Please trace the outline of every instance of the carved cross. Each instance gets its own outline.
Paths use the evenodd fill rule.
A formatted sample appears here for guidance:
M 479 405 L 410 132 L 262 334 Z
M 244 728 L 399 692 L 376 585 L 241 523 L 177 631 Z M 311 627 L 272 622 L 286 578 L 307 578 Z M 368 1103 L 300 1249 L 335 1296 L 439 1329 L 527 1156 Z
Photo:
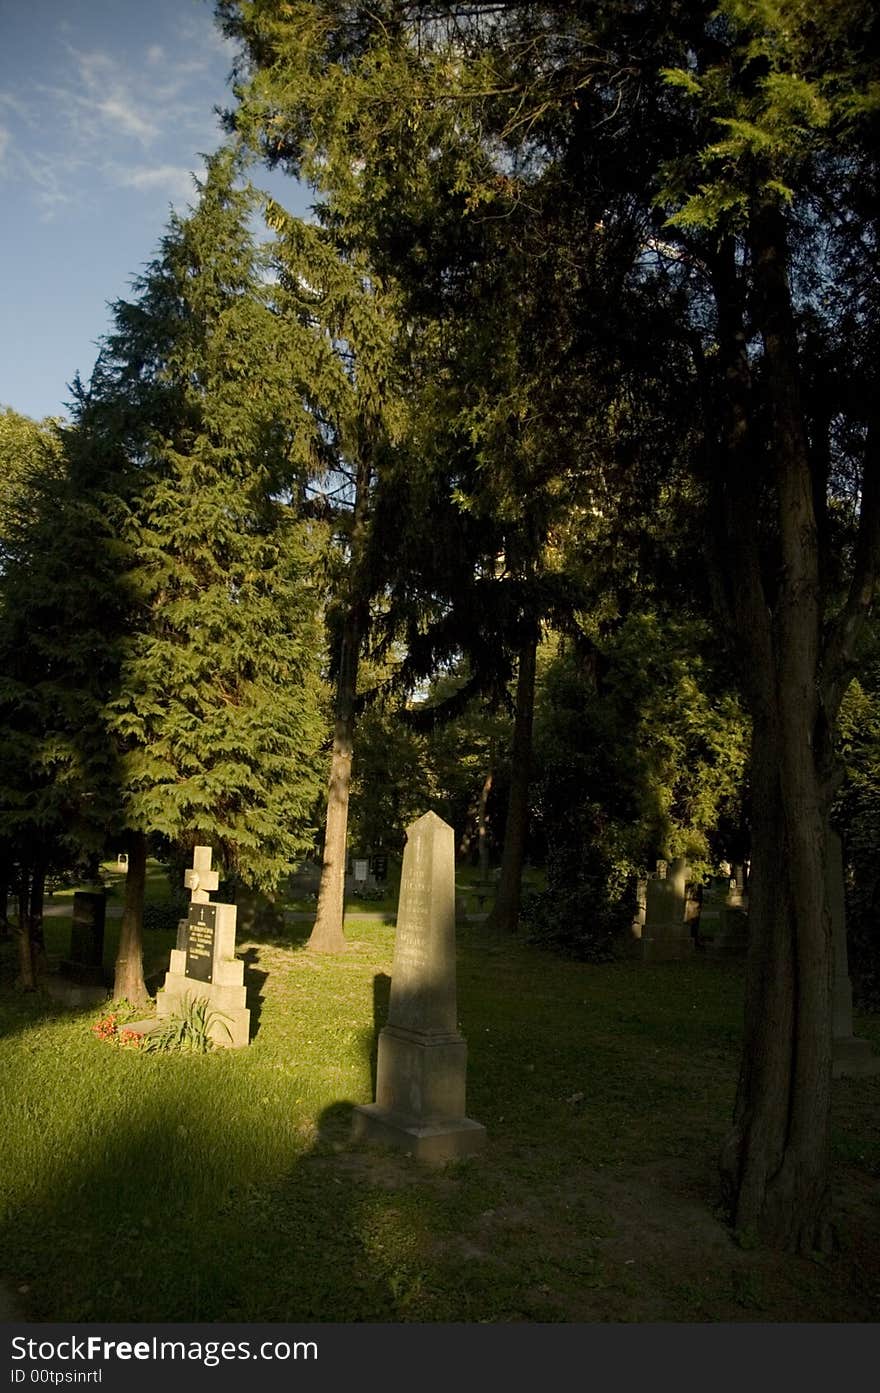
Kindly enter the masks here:
M 219 879 L 218 872 L 211 870 L 212 848 L 203 846 L 196 846 L 193 851 L 193 868 L 185 870 L 184 884 L 191 892 L 191 903 L 209 903 L 209 891 L 218 890 Z

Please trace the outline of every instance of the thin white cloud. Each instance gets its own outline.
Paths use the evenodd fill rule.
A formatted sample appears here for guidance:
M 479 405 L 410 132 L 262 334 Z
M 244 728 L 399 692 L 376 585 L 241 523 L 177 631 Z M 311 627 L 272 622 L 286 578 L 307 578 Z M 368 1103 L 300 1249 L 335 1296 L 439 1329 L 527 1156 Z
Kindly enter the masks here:
M 138 138 L 145 144 L 150 144 L 158 134 L 158 127 L 151 121 L 145 119 L 131 102 L 116 94 L 96 104 L 97 111 L 119 129 Z
M 159 128 L 149 114 L 149 108 L 144 100 L 140 104 L 134 94 L 135 84 L 116 59 L 104 51 L 81 52 L 68 45 L 77 65 L 81 89 L 76 95 L 77 103 L 87 111 L 91 110 L 115 128 L 135 137 L 144 144 L 150 144 L 159 133 Z
M 177 198 L 194 198 L 195 190 L 191 171 L 185 167 L 171 164 L 163 164 L 158 166 L 144 166 L 118 173 L 116 182 L 122 186 L 144 191 L 163 190 Z
M 0 166 L 4 163 L 6 152 L 9 146 L 11 138 L 10 133 L 5 127 L 0 126 Z
M 99 205 L 106 190 L 133 190 L 147 198 L 181 206 L 196 197 L 190 169 L 201 170 L 200 153 L 215 150 L 222 136 L 214 107 L 225 99 L 224 74 L 218 60 L 220 50 L 231 58 L 232 48 L 211 23 L 177 15 L 165 28 L 150 34 L 149 41 L 138 48 L 119 42 L 112 25 L 99 42 L 92 42 L 65 21 L 57 27 L 38 80 L 6 77 L 0 90 L 0 127 L 10 135 L 2 177 L 28 186 L 42 218 L 51 217 L 62 203 Z

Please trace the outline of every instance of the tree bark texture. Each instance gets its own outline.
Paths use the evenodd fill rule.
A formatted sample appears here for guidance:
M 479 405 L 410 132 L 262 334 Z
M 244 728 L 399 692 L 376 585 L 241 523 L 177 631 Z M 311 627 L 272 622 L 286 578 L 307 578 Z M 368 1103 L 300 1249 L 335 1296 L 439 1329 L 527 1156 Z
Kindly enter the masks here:
M 735 1228 L 787 1249 L 828 1251 L 831 1243 L 829 1169 L 830 1139 L 831 1025 L 833 962 L 824 870 L 827 800 L 822 786 L 826 755 L 819 699 L 821 596 L 814 490 L 798 383 L 797 345 L 788 284 L 784 222 L 778 212 L 768 208 L 755 215 L 751 250 L 755 292 L 774 420 L 772 493 L 777 505 L 778 562 L 770 594 L 759 551 L 756 461 L 749 453 L 748 365 L 739 304 L 719 302 L 719 318 L 729 391 L 721 457 L 729 546 L 728 588 L 738 637 L 748 667 L 747 690 L 753 723 L 750 906 L 750 932 L 743 1053 L 732 1131 L 721 1155 L 722 1178 Z
M 536 631 L 524 641 L 520 649 L 519 656 L 510 784 L 498 893 L 487 923 L 490 928 L 510 933 L 517 931 L 519 918 L 522 875 L 528 830 L 529 795 L 532 755 L 532 735 L 535 693 L 536 659 L 538 637 Z
M 120 937 L 116 960 L 113 994 L 115 1000 L 128 1000 L 137 1006 L 146 1002 L 148 997 L 143 971 L 143 912 L 145 887 L 147 846 L 145 833 L 133 831 L 127 837 L 128 863 Z
M 336 713 L 330 772 L 322 869 L 315 922 L 309 941 L 309 947 L 318 952 L 335 953 L 345 951 L 344 920 L 344 893 L 347 850 L 347 829 L 355 716 L 354 712 L 357 684 L 361 633 L 358 611 L 353 607 L 345 618 L 337 690 Z

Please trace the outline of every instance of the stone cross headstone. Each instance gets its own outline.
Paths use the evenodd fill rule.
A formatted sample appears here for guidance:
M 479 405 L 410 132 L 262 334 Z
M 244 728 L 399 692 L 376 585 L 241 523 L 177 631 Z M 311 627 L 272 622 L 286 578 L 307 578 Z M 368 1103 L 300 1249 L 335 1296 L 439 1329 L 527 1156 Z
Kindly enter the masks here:
M 177 947 L 171 951 L 170 964 L 163 987 L 157 994 L 157 1018 L 161 1020 L 181 1011 L 187 1000 L 206 1000 L 210 1014 L 210 1035 L 217 1045 L 242 1047 L 249 1043 L 250 1012 L 245 1005 L 244 963 L 235 957 L 236 905 L 210 902 L 210 892 L 218 888 L 219 874 L 211 868 L 211 848 L 198 846 L 194 848 L 193 866 L 185 872 L 184 883 L 192 895 L 187 919 L 180 927 Z
M 635 940 L 634 951 L 643 961 L 670 961 L 690 957 L 694 948 L 694 942 L 687 916 L 687 866 L 685 858 L 679 857 L 667 863 L 665 877 L 652 877 L 647 882 L 644 920 L 640 937 Z
M 880 1057 L 875 1055 L 869 1040 L 853 1036 L 852 989 L 848 969 L 842 844 L 838 835 L 829 829 L 826 847 L 826 892 L 831 920 L 834 967 L 832 1035 L 832 1077 L 873 1075 L 880 1072 Z
M 442 1162 L 477 1152 L 485 1144 L 485 1128 L 466 1116 L 466 1044 L 457 1029 L 455 939 L 454 836 L 452 828 L 431 811 L 409 827 L 403 861 L 387 1024 L 379 1036 L 375 1103 L 355 1108 L 354 1136 L 404 1148 L 425 1161 Z
M 104 893 L 76 891 L 73 898 L 73 918 L 69 958 L 61 963 L 61 971 L 64 976 L 82 985 L 103 986 L 103 957 L 106 908 L 106 897 Z

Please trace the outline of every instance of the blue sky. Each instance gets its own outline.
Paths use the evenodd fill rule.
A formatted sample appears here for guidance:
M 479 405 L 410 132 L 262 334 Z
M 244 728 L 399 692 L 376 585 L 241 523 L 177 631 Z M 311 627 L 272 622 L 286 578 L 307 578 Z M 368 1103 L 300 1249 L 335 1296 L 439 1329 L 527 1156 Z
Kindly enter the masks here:
M 155 253 L 172 205 L 182 212 L 193 197 L 192 171 L 200 171 L 199 152 L 213 152 L 223 137 L 213 107 L 232 104 L 227 78 L 235 52 L 215 27 L 210 0 L 0 0 L 0 402 L 33 417 L 63 414 L 74 372 L 89 377 L 96 355 L 96 341 L 110 326 L 107 302 L 130 294 L 130 280 Z M 299 214 L 305 211 L 309 199 L 292 181 L 257 170 L 253 177 Z

